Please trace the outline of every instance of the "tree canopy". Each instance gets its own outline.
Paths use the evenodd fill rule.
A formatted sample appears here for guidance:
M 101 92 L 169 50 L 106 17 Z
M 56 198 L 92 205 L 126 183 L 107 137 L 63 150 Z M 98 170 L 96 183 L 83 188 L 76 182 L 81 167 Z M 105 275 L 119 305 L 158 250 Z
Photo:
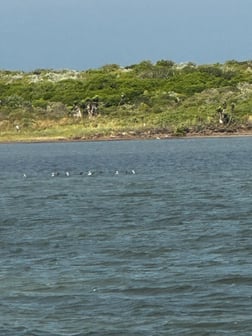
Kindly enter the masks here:
M 173 125 L 177 123 L 192 125 L 200 120 L 210 124 L 216 117 L 216 108 L 226 100 L 228 106 L 235 104 L 236 119 L 242 118 L 251 114 L 252 98 L 252 61 L 239 62 L 234 60 L 228 61 L 223 64 L 215 64 L 197 65 L 191 62 L 178 64 L 170 60 L 160 60 L 155 63 L 145 60 L 137 64 L 121 67 L 115 64 L 105 65 L 101 68 L 82 71 L 65 70 L 57 71 L 50 69 L 37 69 L 31 72 L 5 71 L 0 71 L 0 122 L 0 128 L 7 125 L 5 121 L 22 123 L 24 119 L 38 120 L 43 119 L 56 120 L 70 117 L 75 106 L 79 106 L 84 117 L 88 116 L 87 105 L 95 101 L 100 115 L 112 118 L 127 120 L 144 120 L 150 124 L 161 126 Z

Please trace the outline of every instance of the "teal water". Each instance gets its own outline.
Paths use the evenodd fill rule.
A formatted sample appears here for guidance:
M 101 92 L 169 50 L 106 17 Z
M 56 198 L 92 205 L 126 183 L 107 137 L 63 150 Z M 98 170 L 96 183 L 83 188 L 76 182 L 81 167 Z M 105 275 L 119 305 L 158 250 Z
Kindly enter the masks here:
M 251 137 L 238 138 L 185 139 L 142 141 L 53 143 L 37 144 L 0 144 L 0 335 L 8 336 L 113 335 L 186 335 L 197 336 L 210 335 L 247 336 L 252 334 L 251 316 L 252 306 L 252 199 L 252 172 Z

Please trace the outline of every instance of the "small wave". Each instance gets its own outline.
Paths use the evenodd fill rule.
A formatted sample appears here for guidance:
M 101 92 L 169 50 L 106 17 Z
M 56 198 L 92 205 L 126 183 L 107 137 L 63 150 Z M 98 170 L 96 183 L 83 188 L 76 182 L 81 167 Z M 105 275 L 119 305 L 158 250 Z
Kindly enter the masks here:
M 213 281 L 214 283 L 223 284 L 235 285 L 239 284 L 246 285 L 251 285 L 252 281 L 252 274 L 251 276 L 237 275 L 229 275 L 231 276 L 226 276 L 215 280 Z

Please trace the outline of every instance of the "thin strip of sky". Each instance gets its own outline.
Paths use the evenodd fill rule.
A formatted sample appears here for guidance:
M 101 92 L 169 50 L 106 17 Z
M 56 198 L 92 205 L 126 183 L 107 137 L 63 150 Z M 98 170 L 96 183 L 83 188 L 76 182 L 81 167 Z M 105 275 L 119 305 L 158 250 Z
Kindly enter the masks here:
M 65 68 L 80 69 L 94 68 L 113 63 L 124 66 L 146 60 L 156 61 L 160 59 L 168 59 L 178 62 L 192 61 L 198 63 L 209 63 L 224 62 L 231 59 L 244 60 L 251 59 L 252 49 L 251 36 L 252 24 L 250 18 L 252 7 L 251 0 L 179 0 L 35 0 L 9 0 L 1 5 L 0 20 L 0 36 L 1 42 L 0 69 L 14 69 L 31 70 L 37 68 L 53 68 L 60 69 Z

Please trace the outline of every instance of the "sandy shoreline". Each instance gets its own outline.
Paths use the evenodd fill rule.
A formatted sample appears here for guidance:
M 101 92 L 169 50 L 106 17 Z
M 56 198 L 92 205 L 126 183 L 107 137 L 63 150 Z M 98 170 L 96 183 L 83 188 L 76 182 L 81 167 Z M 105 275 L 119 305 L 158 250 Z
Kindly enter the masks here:
M 20 134 L 20 139 L 17 135 L 12 139 L 0 139 L 0 144 L 21 143 L 44 143 L 67 142 L 75 142 L 114 141 L 120 141 L 143 140 L 167 140 L 176 139 L 209 138 L 213 138 L 220 137 L 218 138 L 244 137 L 248 137 L 252 136 L 252 130 L 246 130 L 240 130 L 236 132 L 230 132 L 226 131 L 222 132 L 212 132 L 188 133 L 185 135 L 175 135 L 164 133 L 154 133 L 149 134 L 143 133 L 132 135 L 121 135 L 123 134 L 118 135 L 108 136 L 98 135 L 87 137 L 75 137 L 71 138 L 59 137 L 25 137 Z

